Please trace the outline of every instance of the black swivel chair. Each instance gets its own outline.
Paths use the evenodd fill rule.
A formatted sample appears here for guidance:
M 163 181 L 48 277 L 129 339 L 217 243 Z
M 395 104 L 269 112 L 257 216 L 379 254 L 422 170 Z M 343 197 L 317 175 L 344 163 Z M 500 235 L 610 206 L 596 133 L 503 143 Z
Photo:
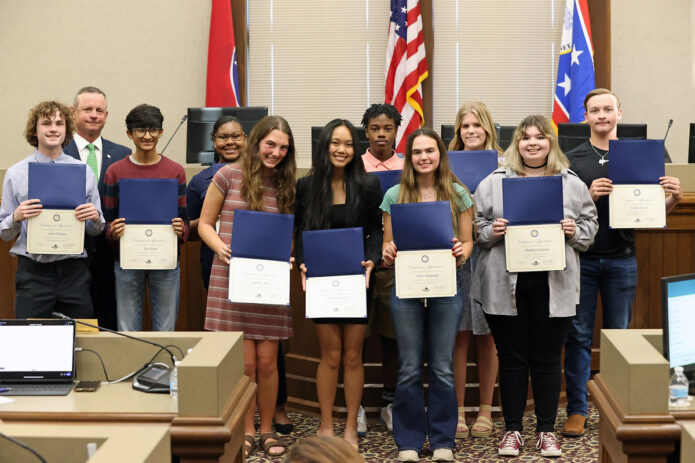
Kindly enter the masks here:
M 695 123 L 690 123 L 689 138 L 688 162 L 689 163 L 695 163 Z
M 586 123 L 560 123 L 558 126 L 558 142 L 561 149 L 565 153 L 578 146 L 590 138 L 590 126 Z M 619 139 L 647 139 L 647 124 L 618 124 L 617 129 L 617 135 Z

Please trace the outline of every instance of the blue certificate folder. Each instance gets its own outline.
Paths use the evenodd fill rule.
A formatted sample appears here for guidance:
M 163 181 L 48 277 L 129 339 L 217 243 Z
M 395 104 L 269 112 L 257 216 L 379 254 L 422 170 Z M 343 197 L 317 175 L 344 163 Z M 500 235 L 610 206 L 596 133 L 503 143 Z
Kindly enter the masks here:
M 234 213 L 234 219 L 231 244 L 231 257 L 284 261 L 289 262 L 291 253 L 294 223 L 294 214 L 269 213 L 265 212 L 240 210 Z
M 552 176 L 548 177 L 528 177 L 502 178 L 503 196 L 503 217 L 509 221 L 508 225 L 524 225 L 558 223 L 564 218 L 562 183 L 562 176 Z
M 452 240 L 454 233 L 451 216 L 450 205 L 448 201 L 395 204 L 391 206 L 391 218 L 394 241 L 398 250 L 406 251 L 413 250 L 440 249 L 447 249 L 453 246 Z
M 86 203 L 86 164 L 70 164 L 42 163 L 30 162 L 28 166 L 28 199 L 39 199 L 44 208 L 53 209 L 73 209 L 80 205 Z
M 614 184 L 659 184 L 659 178 L 665 176 L 665 151 L 664 140 L 610 140 L 609 145 L 610 161 L 608 165 L 608 175 Z
M 469 189 L 471 193 L 474 193 L 479 183 L 498 167 L 498 153 L 494 150 L 481 150 L 477 151 L 448 151 L 451 168 L 460 181 Z
M 124 178 L 119 180 L 119 211 L 118 216 L 125 219 L 126 224 L 171 224 L 172 219 L 178 217 L 178 179 L 174 178 Z
M 371 172 L 369 173 L 375 175 L 379 178 L 381 185 L 382 195 L 382 199 L 388 189 L 395 185 L 399 184 L 401 178 L 402 170 L 394 170 L 390 171 L 377 171 Z
M 361 227 L 336 229 L 303 231 L 304 255 L 307 272 L 307 277 L 316 277 L 350 275 L 364 274 L 364 267 L 360 264 L 364 259 L 363 229 Z

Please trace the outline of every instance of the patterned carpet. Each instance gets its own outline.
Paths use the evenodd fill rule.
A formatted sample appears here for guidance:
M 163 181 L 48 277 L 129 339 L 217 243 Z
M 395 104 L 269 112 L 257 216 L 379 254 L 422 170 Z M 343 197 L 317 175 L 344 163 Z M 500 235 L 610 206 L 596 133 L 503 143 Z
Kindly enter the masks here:
M 559 432 L 566 417 L 564 410 L 560 410 L 557 422 L 557 436 L 563 451 L 563 456 L 558 458 L 544 458 L 535 448 L 535 419 L 532 415 L 524 418 L 524 430 L 522 434 L 525 444 L 517 458 L 501 457 L 497 455 L 497 446 L 503 435 L 504 430 L 503 421 L 495 421 L 495 430 L 491 438 L 470 438 L 463 440 L 458 440 L 455 455 L 455 462 L 510 463 L 548 462 L 567 463 L 596 463 L 598 459 L 598 432 L 599 414 L 595 408 L 590 408 L 585 435 L 580 438 L 563 438 Z M 395 462 L 397 453 L 393 438 L 381 422 L 370 422 L 367 437 L 360 438 L 360 451 L 366 462 Z M 294 413 L 288 413 L 295 426 L 293 434 L 282 437 L 289 446 L 301 438 L 315 435 L 319 420 L 315 417 Z M 247 461 L 256 463 L 267 462 L 283 462 L 285 457 L 267 458 L 262 452 L 256 451 Z M 426 448 L 421 455 L 421 461 L 430 461 L 430 452 Z M 339 423 L 336 426 L 336 435 L 342 435 L 343 425 Z

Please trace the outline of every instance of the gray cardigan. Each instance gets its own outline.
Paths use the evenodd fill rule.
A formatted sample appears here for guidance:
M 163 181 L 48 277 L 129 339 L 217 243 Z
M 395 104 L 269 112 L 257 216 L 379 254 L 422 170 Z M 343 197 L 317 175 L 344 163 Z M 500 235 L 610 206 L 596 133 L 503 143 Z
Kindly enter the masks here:
M 472 304 L 478 304 L 488 314 L 513 316 L 517 314 L 515 292 L 517 280 L 517 273 L 506 272 L 504 237 L 493 237 L 492 224 L 496 218 L 503 218 L 502 178 L 518 176 L 510 169 L 502 167 L 497 169 L 480 183 L 474 195 L 477 209 L 475 220 L 477 231 L 476 245 L 480 246 L 481 250 L 472 279 L 471 290 Z M 597 211 L 585 184 L 570 169 L 563 169 L 561 174 L 563 181 L 563 194 L 564 218 L 576 220 L 576 231 L 572 238 L 566 239 L 565 244 L 566 270 L 560 271 L 548 271 L 549 299 L 549 312 L 551 317 L 565 317 L 574 316 L 579 302 L 580 282 L 580 263 L 578 251 L 584 251 L 592 244 L 598 228 Z

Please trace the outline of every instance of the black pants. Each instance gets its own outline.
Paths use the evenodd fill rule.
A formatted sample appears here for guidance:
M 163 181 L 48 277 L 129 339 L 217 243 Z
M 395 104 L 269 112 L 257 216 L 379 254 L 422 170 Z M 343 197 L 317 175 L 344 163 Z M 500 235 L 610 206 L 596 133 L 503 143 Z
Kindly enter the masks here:
M 117 311 L 115 287 L 114 262 L 111 246 L 107 243 L 104 233 L 94 237 L 87 236 L 85 242 L 89 255 L 89 268 L 92 279 L 90 289 L 92 303 L 94 310 L 94 316 L 99 320 L 99 325 L 113 330 L 117 330 Z
M 51 263 L 38 263 L 28 258 L 19 256 L 18 267 L 15 279 L 15 316 L 20 319 L 27 318 L 51 318 L 52 311 L 57 311 L 74 318 L 91 318 L 93 314 L 92 302 L 90 295 L 90 284 L 91 278 L 87 264 L 87 260 L 82 258 L 71 258 Z
M 553 432 L 555 423 L 561 386 L 561 353 L 568 334 L 572 317 L 549 317 L 549 292 L 546 272 L 527 272 L 518 274 L 516 292 L 517 316 L 485 315 L 497 347 L 499 362 L 499 382 L 502 406 L 507 431 L 522 431 L 522 419 L 527 401 L 529 372 L 531 378 L 537 423 L 536 432 Z

